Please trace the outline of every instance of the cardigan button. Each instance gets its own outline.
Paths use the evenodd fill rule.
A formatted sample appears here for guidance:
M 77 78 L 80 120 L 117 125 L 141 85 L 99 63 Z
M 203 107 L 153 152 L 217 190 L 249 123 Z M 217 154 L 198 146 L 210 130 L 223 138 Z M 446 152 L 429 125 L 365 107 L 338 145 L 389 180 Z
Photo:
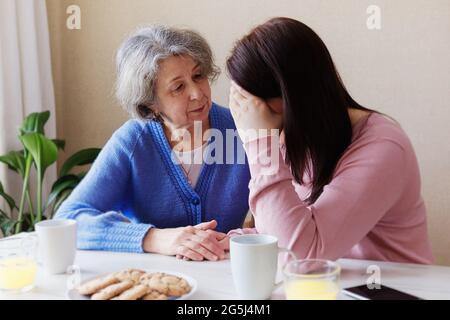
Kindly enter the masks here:
M 191 201 L 192 204 L 195 205 L 199 205 L 200 204 L 200 200 L 197 198 L 192 198 Z

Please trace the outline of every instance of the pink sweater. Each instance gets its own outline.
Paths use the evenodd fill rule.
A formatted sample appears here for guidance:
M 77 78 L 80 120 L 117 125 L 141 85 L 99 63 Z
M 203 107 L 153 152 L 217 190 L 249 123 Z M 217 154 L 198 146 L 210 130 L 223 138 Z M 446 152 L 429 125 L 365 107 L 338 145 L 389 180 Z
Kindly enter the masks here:
M 257 163 L 260 157 L 270 151 L 270 143 L 262 140 L 270 137 L 248 142 L 244 145 L 250 163 L 251 179 L 249 186 L 250 190 L 250 208 L 255 220 L 255 229 L 240 229 L 231 231 L 230 235 L 257 232 L 278 236 L 280 246 L 293 250 L 299 258 L 322 258 L 334 260 L 341 258 L 376 260 L 430 264 L 433 260 L 427 232 L 426 209 L 421 194 L 421 183 L 417 160 L 412 146 L 408 138 L 399 125 L 379 114 L 374 113 L 354 124 L 352 142 L 338 163 L 331 182 L 325 186 L 322 195 L 310 206 L 301 199 L 306 199 L 311 189 L 307 185 L 301 186 L 295 182 L 288 166 L 284 162 L 285 148 L 282 142 L 278 152 L 279 168 L 274 175 L 263 175 L 264 166 Z M 258 143 L 259 151 L 254 145 Z M 311 181 L 306 177 L 305 181 Z

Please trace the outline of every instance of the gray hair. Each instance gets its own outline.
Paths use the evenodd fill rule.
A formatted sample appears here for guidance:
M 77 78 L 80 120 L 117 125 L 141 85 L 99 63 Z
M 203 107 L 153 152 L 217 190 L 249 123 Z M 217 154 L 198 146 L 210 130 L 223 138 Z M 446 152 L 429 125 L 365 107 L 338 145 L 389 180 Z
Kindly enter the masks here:
M 216 79 L 220 72 L 219 68 L 214 64 L 212 52 L 206 40 L 199 34 L 192 30 L 173 28 L 160 25 L 142 27 L 136 31 L 124 41 L 118 50 L 116 57 L 117 78 L 115 89 L 116 96 L 122 106 L 131 116 L 143 120 L 156 119 L 151 107 L 156 99 L 155 89 L 159 66 L 161 61 L 171 56 L 184 55 L 190 56 L 195 62 L 199 63 L 202 73 L 212 81 Z

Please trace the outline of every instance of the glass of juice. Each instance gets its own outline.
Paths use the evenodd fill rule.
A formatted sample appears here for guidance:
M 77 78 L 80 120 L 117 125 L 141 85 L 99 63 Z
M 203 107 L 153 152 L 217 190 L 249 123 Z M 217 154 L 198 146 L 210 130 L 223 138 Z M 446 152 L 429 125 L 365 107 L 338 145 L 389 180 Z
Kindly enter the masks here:
M 283 268 L 284 284 L 286 299 L 291 300 L 336 300 L 340 290 L 339 285 L 340 267 L 338 263 L 329 260 L 311 259 L 305 259 L 303 260 L 292 260 Z
M 23 237 L 0 239 L 0 292 L 9 293 L 20 293 L 29 291 L 33 288 L 36 276 L 37 268 L 36 258 L 37 242 L 37 238 L 30 234 L 29 236 Z

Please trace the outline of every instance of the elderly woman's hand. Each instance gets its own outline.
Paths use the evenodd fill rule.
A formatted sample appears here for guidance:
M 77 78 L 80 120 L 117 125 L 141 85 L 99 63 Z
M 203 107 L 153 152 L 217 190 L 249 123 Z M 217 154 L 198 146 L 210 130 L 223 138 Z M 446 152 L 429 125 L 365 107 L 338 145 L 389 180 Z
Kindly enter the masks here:
M 217 221 L 213 220 L 194 226 L 162 229 L 152 228 L 145 237 L 143 243 L 144 252 L 151 252 L 169 255 L 176 255 L 180 258 L 184 258 L 197 261 L 208 260 L 215 261 L 225 258 L 225 252 L 228 248 L 227 235 L 213 230 L 217 225 Z
M 244 131 L 251 129 L 255 130 L 264 129 L 268 130 L 275 129 L 281 129 L 282 125 L 282 114 L 273 111 L 264 100 L 251 94 L 239 86 L 234 81 L 231 84 L 229 99 L 229 106 L 237 128 L 240 132 L 242 140 L 245 140 L 241 133 Z
M 229 237 L 225 234 L 214 230 L 217 226 L 217 222 L 214 220 L 202 223 L 193 226 L 200 231 L 195 231 L 200 234 L 207 239 L 213 239 L 217 240 L 217 243 L 223 251 L 223 255 L 221 251 L 220 261 L 227 257 L 226 253 L 229 249 Z M 176 257 L 180 259 L 187 260 L 194 260 L 182 254 L 177 254 Z M 186 248 L 180 248 L 180 251 L 186 250 Z

